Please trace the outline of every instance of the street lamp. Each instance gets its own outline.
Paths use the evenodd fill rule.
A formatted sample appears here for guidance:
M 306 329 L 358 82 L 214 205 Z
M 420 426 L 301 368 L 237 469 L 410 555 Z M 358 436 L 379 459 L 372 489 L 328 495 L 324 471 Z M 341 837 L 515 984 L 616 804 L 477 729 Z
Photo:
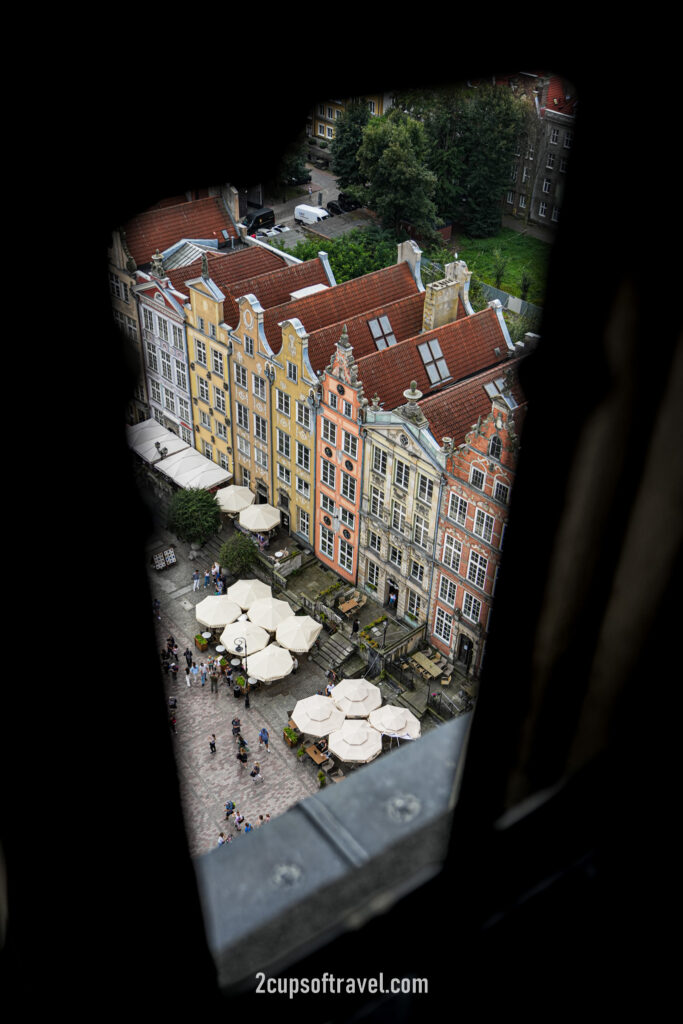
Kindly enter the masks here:
M 247 645 L 246 638 L 242 637 L 235 637 L 233 644 L 234 649 L 242 661 L 242 668 L 244 669 L 245 677 L 245 693 L 247 700 L 245 707 L 249 707 L 248 702 L 249 684 L 247 670 L 244 664 L 247 658 Z M 242 658 L 242 652 L 244 649 L 244 658 Z

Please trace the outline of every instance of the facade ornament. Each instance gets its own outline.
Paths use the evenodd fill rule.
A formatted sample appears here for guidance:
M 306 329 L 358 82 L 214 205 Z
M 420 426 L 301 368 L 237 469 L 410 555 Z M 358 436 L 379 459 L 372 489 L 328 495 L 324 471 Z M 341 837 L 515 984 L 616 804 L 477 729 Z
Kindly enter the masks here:
M 152 257 L 152 272 L 156 277 L 161 278 L 165 275 L 163 262 L 163 258 L 158 248 Z
M 209 276 L 208 265 L 208 256 L 206 252 L 202 253 L 201 268 L 201 274 L 202 278 L 206 280 Z

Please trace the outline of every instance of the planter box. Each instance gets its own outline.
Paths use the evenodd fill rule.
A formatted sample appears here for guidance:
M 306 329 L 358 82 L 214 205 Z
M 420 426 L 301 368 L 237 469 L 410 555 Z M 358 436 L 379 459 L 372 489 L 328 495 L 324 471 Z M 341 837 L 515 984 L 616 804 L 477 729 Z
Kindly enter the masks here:
M 201 651 L 205 651 L 208 647 L 208 641 L 203 638 L 199 638 L 195 637 L 195 647 Z

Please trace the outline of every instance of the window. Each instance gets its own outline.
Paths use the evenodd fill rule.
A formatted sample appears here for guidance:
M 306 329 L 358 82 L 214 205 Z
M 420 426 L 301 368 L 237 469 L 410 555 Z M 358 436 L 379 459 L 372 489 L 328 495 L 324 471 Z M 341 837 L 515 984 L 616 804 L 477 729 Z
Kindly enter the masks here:
M 328 403 L 331 409 L 337 410 L 338 406 L 337 395 L 330 391 L 328 396 L 329 400 Z
M 451 376 L 441 350 L 437 339 L 432 340 L 418 345 L 418 351 L 422 359 L 431 384 L 435 384 L 450 378 Z
M 250 489 L 251 483 L 251 471 L 244 467 L 243 466 L 241 472 L 242 485 Z
M 288 434 L 278 428 L 277 433 L 277 449 L 279 454 L 287 458 L 290 458 L 290 438 Z
M 238 427 L 248 431 L 249 429 L 249 413 L 247 408 L 239 403 L 236 403 L 236 418 Z
M 502 503 L 507 504 L 509 501 L 509 488 L 507 485 L 497 481 L 494 488 L 494 498 Z
M 296 418 L 298 424 L 306 429 L 310 429 L 310 410 L 306 404 L 301 402 L 297 402 L 297 413 Z
M 180 427 L 180 435 L 183 441 L 189 445 L 193 445 L 193 436 L 191 430 L 181 424 Z
M 395 477 L 394 477 L 396 485 L 407 489 L 409 485 L 410 470 L 409 466 L 397 458 L 396 462 L 395 473 Z
M 353 569 L 353 547 L 345 540 L 341 539 L 339 546 L 339 566 L 350 573 Z
M 408 588 L 407 593 L 408 600 L 407 603 L 407 611 L 416 618 L 419 616 L 421 605 L 421 599 L 419 595 Z
M 200 419 L 201 425 L 205 428 L 209 430 L 211 429 L 211 418 L 209 412 L 201 409 L 200 414 Z
M 256 448 L 255 450 L 254 459 L 255 463 L 264 470 L 268 470 L 268 458 L 267 454 L 261 450 Z
M 176 380 L 178 387 L 183 390 L 187 390 L 187 379 L 184 362 L 176 358 L 175 362 Z
M 534 146 L 530 143 L 527 148 L 527 159 L 532 160 L 534 159 Z
M 175 397 L 172 391 L 168 389 L 164 389 L 164 405 L 167 411 L 168 411 L 175 415 Z
M 545 178 L 543 182 L 542 191 L 546 194 L 550 193 L 551 183 L 551 179 Z
M 427 504 L 431 503 L 433 495 L 433 491 L 434 485 L 433 481 L 421 474 L 418 476 L 418 495 L 419 499 Z
M 215 339 L 217 336 L 215 323 L 210 323 L 209 326 L 209 333 L 210 337 Z
M 299 494 L 308 499 L 310 496 L 310 484 L 305 480 L 297 475 L 296 480 L 296 489 Z
M 508 205 L 513 205 L 514 203 L 514 192 L 508 190 L 506 200 Z
M 256 439 L 264 442 L 267 441 L 267 421 L 263 418 L 256 414 L 254 414 L 254 432 Z
M 521 209 L 525 209 L 527 204 L 527 199 L 525 195 L 521 194 L 519 197 L 519 206 Z
M 217 437 L 218 437 L 222 440 L 227 440 L 227 428 L 225 423 L 219 420 L 216 420 L 214 426 L 214 431 Z
M 189 422 L 190 412 L 189 403 L 187 399 L 178 397 L 178 414 L 180 418 L 185 420 Z
M 334 132 L 332 128 L 331 127 L 327 127 L 326 132 L 328 139 L 332 139 L 334 136 Z
M 490 544 L 493 531 L 494 523 L 494 518 L 477 508 L 475 514 L 473 532 Z
M 568 131 L 569 132 L 565 132 L 564 139 L 564 149 L 570 149 L 572 144 L 573 138 L 573 133 Z
M 283 482 L 288 485 L 291 483 L 291 474 L 290 470 L 286 467 L 278 463 L 277 468 L 277 474 L 278 478 Z
M 325 132 L 325 127 L 322 123 L 318 123 L 318 133 L 320 136 L 324 136 Z
M 400 568 L 402 563 L 402 553 L 399 549 L 392 545 L 389 545 L 389 561 L 397 567 Z
M 335 515 L 336 509 L 335 503 L 333 499 L 327 495 L 321 492 L 321 508 L 332 516 Z
M 204 440 L 203 445 L 204 450 L 203 453 L 206 458 L 213 461 L 213 446 L 208 442 Z
M 345 453 L 355 459 L 357 458 L 358 437 L 343 430 L 343 449 Z
M 206 357 L 206 347 L 203 341 L 195 337 L 194 343 L 195 351 L 195 361 L 202 366 L 207 366 Z
M 154 324 L 153 317 L 151 311 L 147 308 L 143 306 L 143 325 L 146 330 L 153 332 L 154 328 Z
M 322 459 L 321 474 L 322 482 L 331 488 L 335 488 L 336 470 L 335 466 L 326 459 Z
M 170 356 L 164 350 L 160 350 L 161 372 L 166 379 L 172 382 L 173 380 L 171 361 Z
M 220 465 L 223 470 L 230 472 L 230 466 L 229 461 L 227 455 L 223 452 L 219 450 L 218 456 L 218 460 Z
M 457 573 L 459 571 L 462 546 L 460 542 L 452 535 L 446 534 L 444 538 L 443 563 Z
M 410 574 L 411 578 L 415 580 L 420 583 L 422 583 L 424 578 L 424 566 L 420 563 L 413 560 L 411 563 Z
M 159 383 L 155 379 L 150 379 L 150 391 L 152 400 L 158 403 L 161 403 L 161 388 Z
M 559 128 L 554 127 L 551 131 L 549 140 L 550 144 L 556 145 L 558 141 L 559 135 Z
M 474 622 L 478 622 L 480 617 L 481 609 L 481 602 L 468 593 L 465 593 L 463 604 L 463 615 Z
M 439 594 L 439 599 L 451 606 L 455 605 L 456 593 L 456 585 L 447 576 L 443 575 L 440 577 Z
M 553 207 L 553 209 L 551 217 L 552 221 L 555 222 L 559 221 L 559 208 L 557 207 Z
M 205 331 L 205 322 L 203 317 L 199 316 L 198 319 L 198 325 L 199 329 L 203 334 Z
M 298 379 L 298 372 L 297 365 L 288 361 L 287 364 L 287 376 L 290 381 L 297 383 Z
M 112 272 L 109 273 L 110 284 L 110 288 L 113 295 L 127 303 L 128 301 L 128 289 L 126 284 L 121 282 L 118 276 Z
M 415 543 L 421 547 L 426 548 L 428 543 L 428 522 L 422 517 L 416 514 L 414 521 L 414 537 Z
M 371 114 L 374 115 L 376 112 L 376 105 L 374 100 L 369 100 L 368 103 L 368 107 Z
M 354 528 L 355 524 L 355 515 L 344 507 L 340 507 L 340 519 L 342 523 L 352 529 Z
M 241 388 L 246 390 L 248 385 L 248 377 L 246 368 L 236 363 L 234 366 L 234 376 L 236 385 Z
M 372 531 L 368 531 L 368 546 L 374 551 L 378 554 L 381 554 L 381 539 L 380 535 Z
M 356 479 L 343 471 L 341 473 L 341 494 L 351 502 L 355 502 L 356 494 Z
M 153 345 L 147 340 L 146 345 L 147 363 L 149 368 L 155 372 L 158 372 L 158 368 L 157 351 L 154 345 Z
M 383 491 L 373 486 L 371 489 L 371 501 L 370 505 L 372 514 L 381 519 L 384 508 L 384 496 Z
M 546 169 L 551 170 L 554 166 L 556 158 L 556 154 L 548 152 L 547 156 L 546 165 Z
M 367 561 L 367 583 L 376 588 L 379 578 L 379 568 L 377 564 L 371 561 Z
M 392 517 L 391 524 L 394 529 L 400 532 L 404 532 L 406 521 L 406 507 L 402 502 L 394 501 L 392 505 Z
M 299 507 L 298 512 L 298 533 L 309 539 L 310 519 L 309 513 L 305 510 Z
M 244 339 L 244 351 L 247 356 L 253 357 L 254 353 L 254 342 L 252 338 L 245 336 Z
M 223 357 L 221 353 L 214 349 L 211 349 L 212 361 L 212 371 L 218 375 L 223 377 Z
M 513 183 L 516 181 L 518 172 L 518 166 L 515 162 L 511 165 L 510 176 L 510 182 Z M 511 195 L 514 193 L 509 193 L 507 194 Z
M 452 632 L 452 627 L 453 617 L 440 607 L 437 607 L 434 628 L 435 635 L 441 639 L 446 645 L 450 644 Z
M 344 415 L 348 418 L 352 418 L 353 414 L 353 408 L 351 403 L 344 401 L 343 404 L 343 411 Z
M 325 441 L 334 446 L 336 446 L 336 431 L 337 429 L 335 424 L 323 417 L 322 420 L 322 436 Z
M 334 558 L 334 534 L 324 526 L 321 525 L 320 530 L 320 543 L 321 553 L 330 559 Z
M 334 115 L 334 112 L 332 107 L 327 107 L 327 115 L 328 119 L 332 119 Z
M 219 412 L 225 414 L 226 408 L 225 393 L 221 388 L 214 386 L 214 408 Z
M 299 467 L 307 471 L 310 471 L 310 452 L 308 448 L 299 442 L 297 442 L 296 449 L 297 449 L 296 462 Z
M 466 522 L 467 512 L 467 501 L 452 492 L 449 497 L 448 517 L 453 520 L 464 526 Z
M 373 450 L 373 470 L 382 475 L 386 475 L 387 463 L 387 453 L 380 448 L 374 447 Z
M 266 381 L 255 374 L 252 374 L 252 387 L 254 396 L 261 400 L 266 401 Z
M 546 217 L 547 213 L 547 204 L 544 202 L 540 202 L 538 211 L 539 217 Z
M 568 165 L 568 161 L 566 157 L 561 157 L 560 162 L 559 169 L 560 173 L 566 173 Z
M 290 396 L 276 388 L 277 400 L 277 411 L 289 417 L 290 413 Z
M 499 461 L 502 453 L 502 443 L 499 437 L 493 436 L 490 441 L 488 451 L 489 456 Z
M 470 556 L 467 574 L 467 579 L 482 589 L 484 589 L 486 580 L 486 572 L 488 561 L 489 560 L 475 551 L 471 551 Z
M 183 347 L 183 333 L 181 328 L 177 324 L 172 324 L 172 332 L 173 344 L 175 348 L 182 349 Z
M 368 326 L 377 349 L 380 350 L 396 345 L 397 341 L 388 317 L 383 315 L 378 318 L 374 318 L 368 321 Z
M 479 490 L 484 490 L 485 474 L 480 470 L 475 467 L 473 467 L 471 471 L 470 481 L 471 485 Z
M 529 178 L 529 172 L 528 168 L 525 167 L 523 170 L 522 177 L 522 184 L 526 183 Z
M 197 379 L 198 393 L 200 400 L 209 403 L 209 388 L 208 383 L 205 378 L 197 375 Z
M 251 450 L 251 446 L 249 441 L 240 435 L 237 435 L 237 444 L 238 452 L 247 458 L 250 458 Z
M 157 318 L 158 324 L 158 333 L 162 340 L 168 342 L 169 338 L 169 327 L 168 322 L 163 318 L 159 317 Z
M 164 417 L 162 412 L 154 406 L 152 410 L 154 418 L 160 425 L 164 426 Z M 159 396 L 159 401 L 161 400 Z

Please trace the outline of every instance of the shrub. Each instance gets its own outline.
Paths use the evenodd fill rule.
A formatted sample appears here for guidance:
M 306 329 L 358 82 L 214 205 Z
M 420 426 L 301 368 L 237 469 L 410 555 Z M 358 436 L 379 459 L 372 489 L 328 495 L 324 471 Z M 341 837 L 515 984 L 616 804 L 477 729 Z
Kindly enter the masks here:
M 238 577 L 247 573 L 257 559 L 257 550 L 251 539 L 239 532 L 235 532 L 232 538 L 222 546 L 219 554 L 220 564 L 226 568 L 232 576 Z
M 174 494 L 169 505 L 168 518 L 168 527 L 182 540 L 203 544 L 221 528 L 221 512 L 215 495 L 201 488 L 187 488 L 178 491 Z

